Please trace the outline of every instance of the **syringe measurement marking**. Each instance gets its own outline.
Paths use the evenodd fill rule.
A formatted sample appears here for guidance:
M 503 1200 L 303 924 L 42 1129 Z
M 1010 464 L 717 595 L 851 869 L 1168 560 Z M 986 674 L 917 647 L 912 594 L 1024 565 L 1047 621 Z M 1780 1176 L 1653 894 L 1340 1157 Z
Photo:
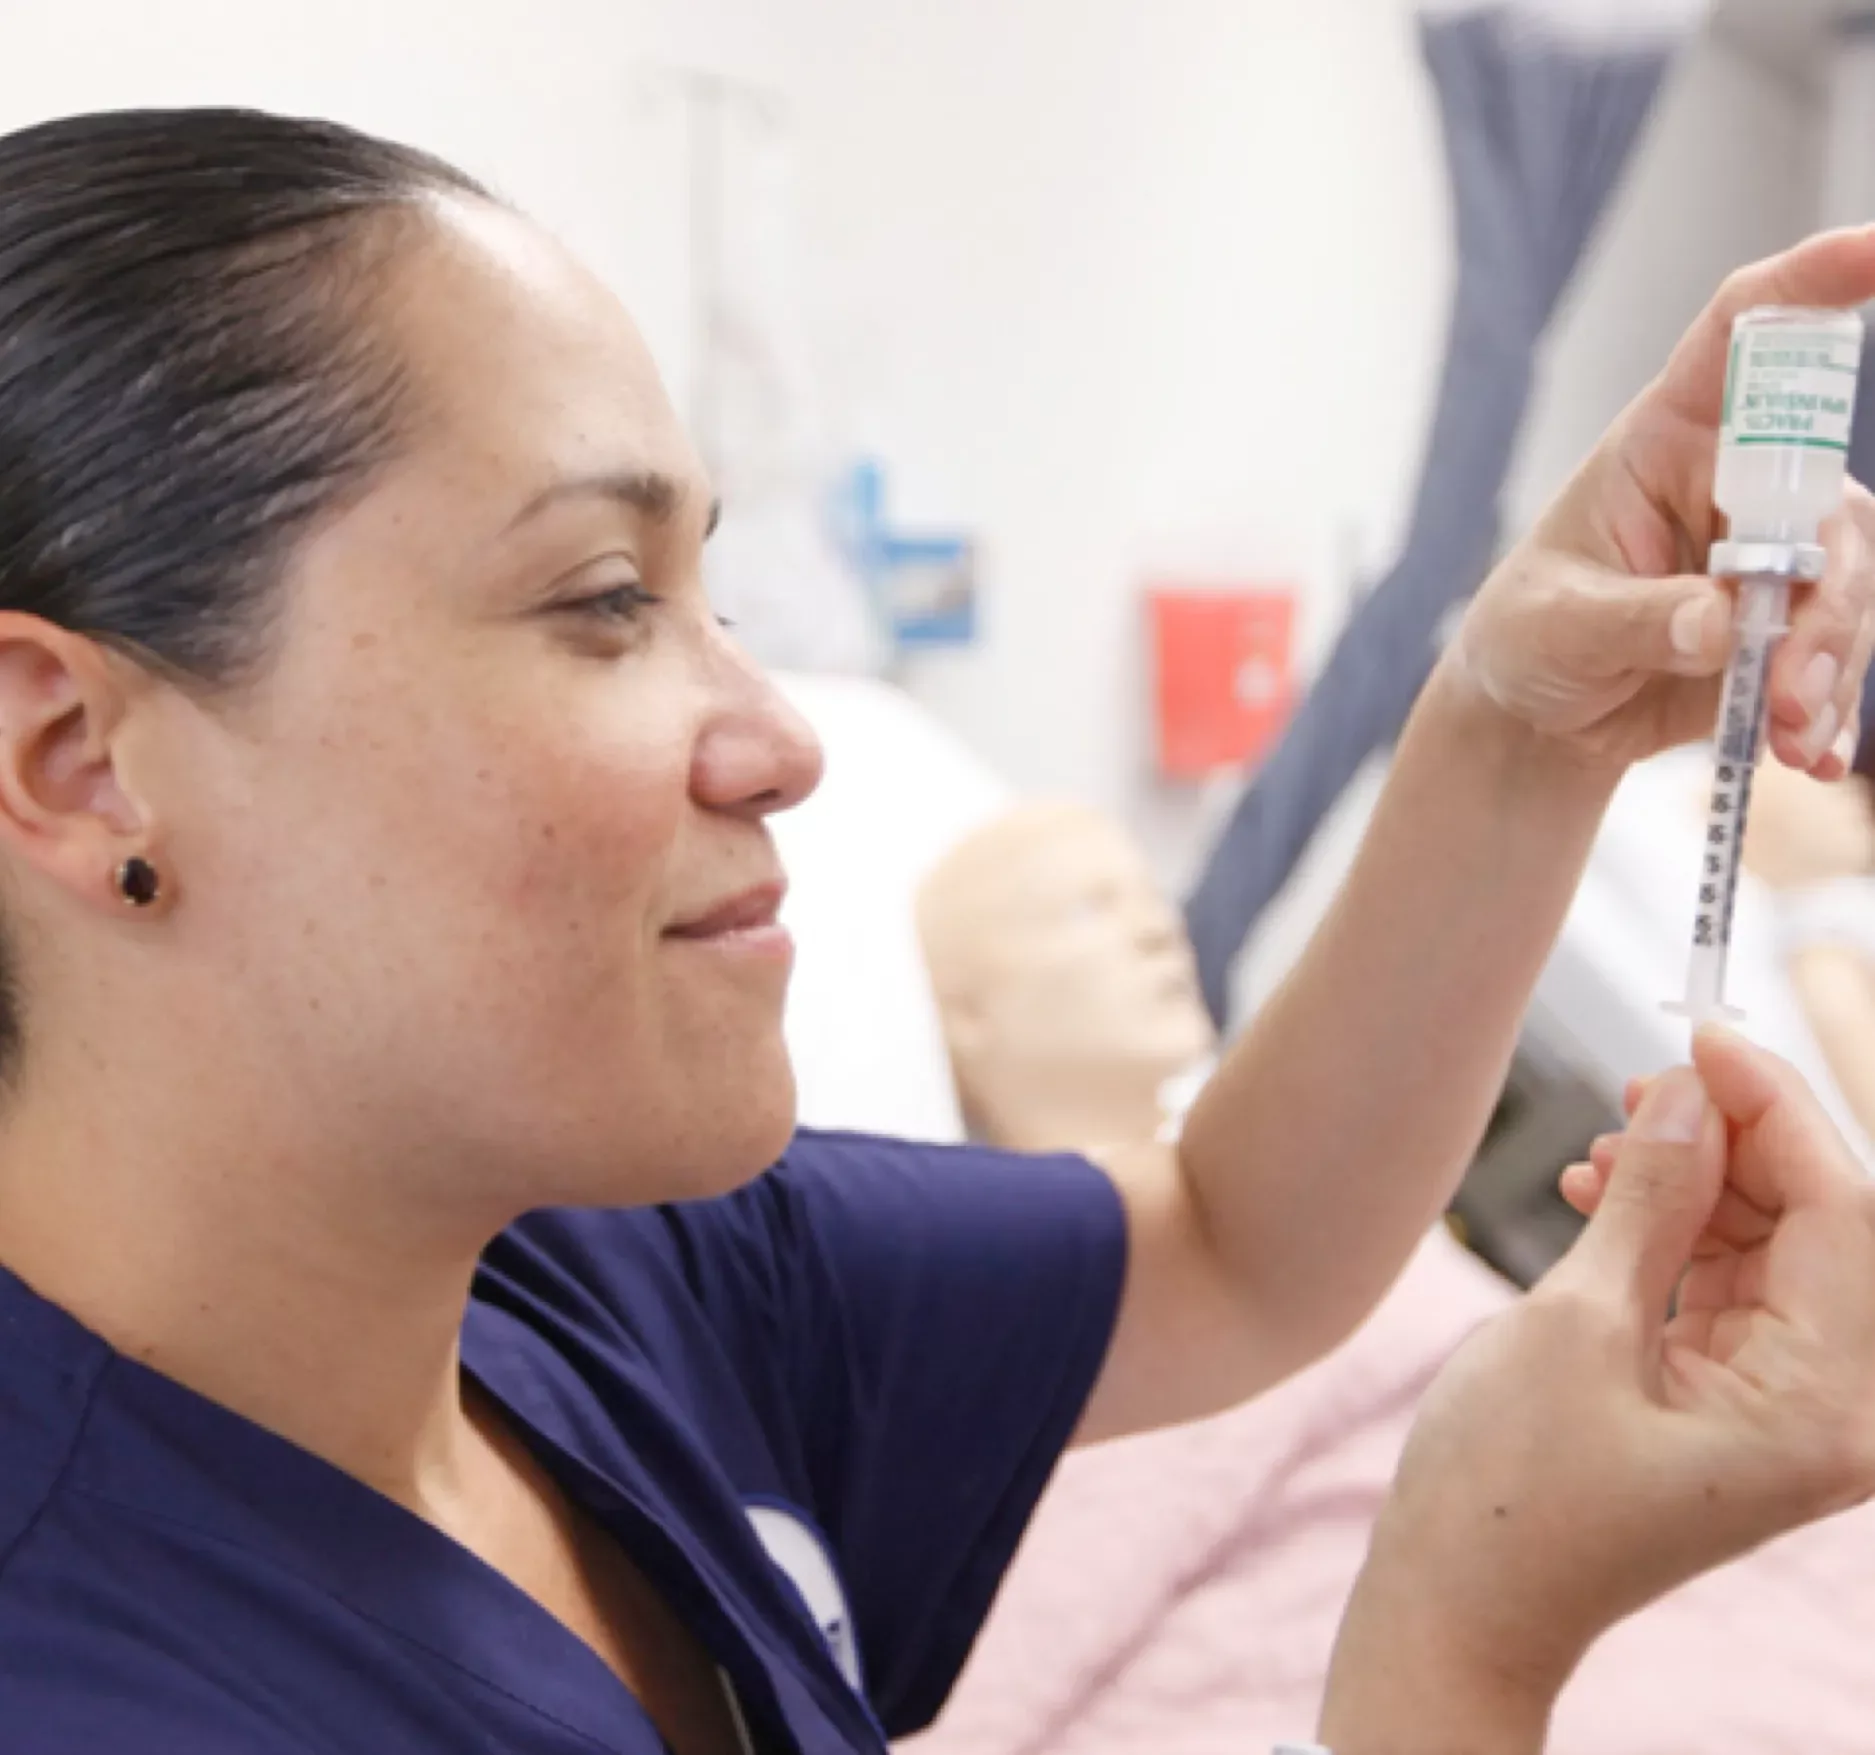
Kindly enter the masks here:
M 1695 949 L 1724 951 L 1729 948 L 1741 865 L 1743 828 L 1748 814 L 1755 764 L 1762 734 L 1765 705 L 1765 686 L 1772 635 L 1748 636 L 1729 679 L 1722 715 L 1719 756 L 1709 810 L 1706 847 L 1693 938 Z

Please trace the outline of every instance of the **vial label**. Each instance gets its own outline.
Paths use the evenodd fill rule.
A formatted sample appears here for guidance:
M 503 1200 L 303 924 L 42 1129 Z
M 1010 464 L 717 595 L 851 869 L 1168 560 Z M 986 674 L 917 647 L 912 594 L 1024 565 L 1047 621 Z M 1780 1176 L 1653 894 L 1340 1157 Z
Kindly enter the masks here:
M 1777 445 L 1847 452 L 1860 350 L 1856 336 L 1778 324 L 1759 329 L 1743 328 L 1733 338 L 1723 399 L 1721 444 L 1744 446 Z

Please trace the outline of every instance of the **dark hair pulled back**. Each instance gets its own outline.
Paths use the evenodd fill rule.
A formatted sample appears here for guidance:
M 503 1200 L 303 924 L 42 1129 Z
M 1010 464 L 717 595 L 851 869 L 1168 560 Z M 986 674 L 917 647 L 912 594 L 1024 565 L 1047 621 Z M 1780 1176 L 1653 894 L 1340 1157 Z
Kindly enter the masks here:
M 401 231 L 397 222 L 433 195 L 484 195 L 473 180 L 433 157 L 330 123 L 230 110 L 112 112 L 59 120 L 0 138 L 0 605 L 123 647 L 211 687 L 257 664 L 288 555 L 314 522 L 358 491 L 398 440 L 399 364 L 365 318 Z M 0 946 L 0 1076 L 14 1069 L 21 1043 L 17 979 Z

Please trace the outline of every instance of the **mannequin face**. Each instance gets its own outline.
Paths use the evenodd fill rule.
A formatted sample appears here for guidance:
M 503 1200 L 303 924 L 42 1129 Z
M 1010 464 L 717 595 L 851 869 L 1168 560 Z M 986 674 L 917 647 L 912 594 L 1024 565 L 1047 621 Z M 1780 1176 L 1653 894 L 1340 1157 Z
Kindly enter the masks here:
M 979 1127 L 1002 1143 L 1040 1149 L 1150 1138 L 1157 1125 L 1159 1087 L 1213 1053 L 1216 1039 L 1198 989 L 1190 946 L 1177 913 L 1160 893 L 1141 853 L 1124 831 L 1094 811 L 1067 805 L 1029 805 L 1012 812 L 963 844 L 929 877 L 920 896 L 920 926 L 962 1094 Z

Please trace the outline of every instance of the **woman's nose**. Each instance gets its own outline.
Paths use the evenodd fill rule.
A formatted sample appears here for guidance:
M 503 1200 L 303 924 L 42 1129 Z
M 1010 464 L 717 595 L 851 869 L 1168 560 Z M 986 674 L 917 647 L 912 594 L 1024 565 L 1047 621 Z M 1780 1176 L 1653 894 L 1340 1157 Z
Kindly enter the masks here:
M 692 789 L 697 801 L 708 808 L 758 817 L 790 809 L 804 801 L 817 787 L 825 765 L 821 744 L 813 729 L 772 683 L 744 661 L 739 698 L 710 723 L 699 740 L 694 761 Z

